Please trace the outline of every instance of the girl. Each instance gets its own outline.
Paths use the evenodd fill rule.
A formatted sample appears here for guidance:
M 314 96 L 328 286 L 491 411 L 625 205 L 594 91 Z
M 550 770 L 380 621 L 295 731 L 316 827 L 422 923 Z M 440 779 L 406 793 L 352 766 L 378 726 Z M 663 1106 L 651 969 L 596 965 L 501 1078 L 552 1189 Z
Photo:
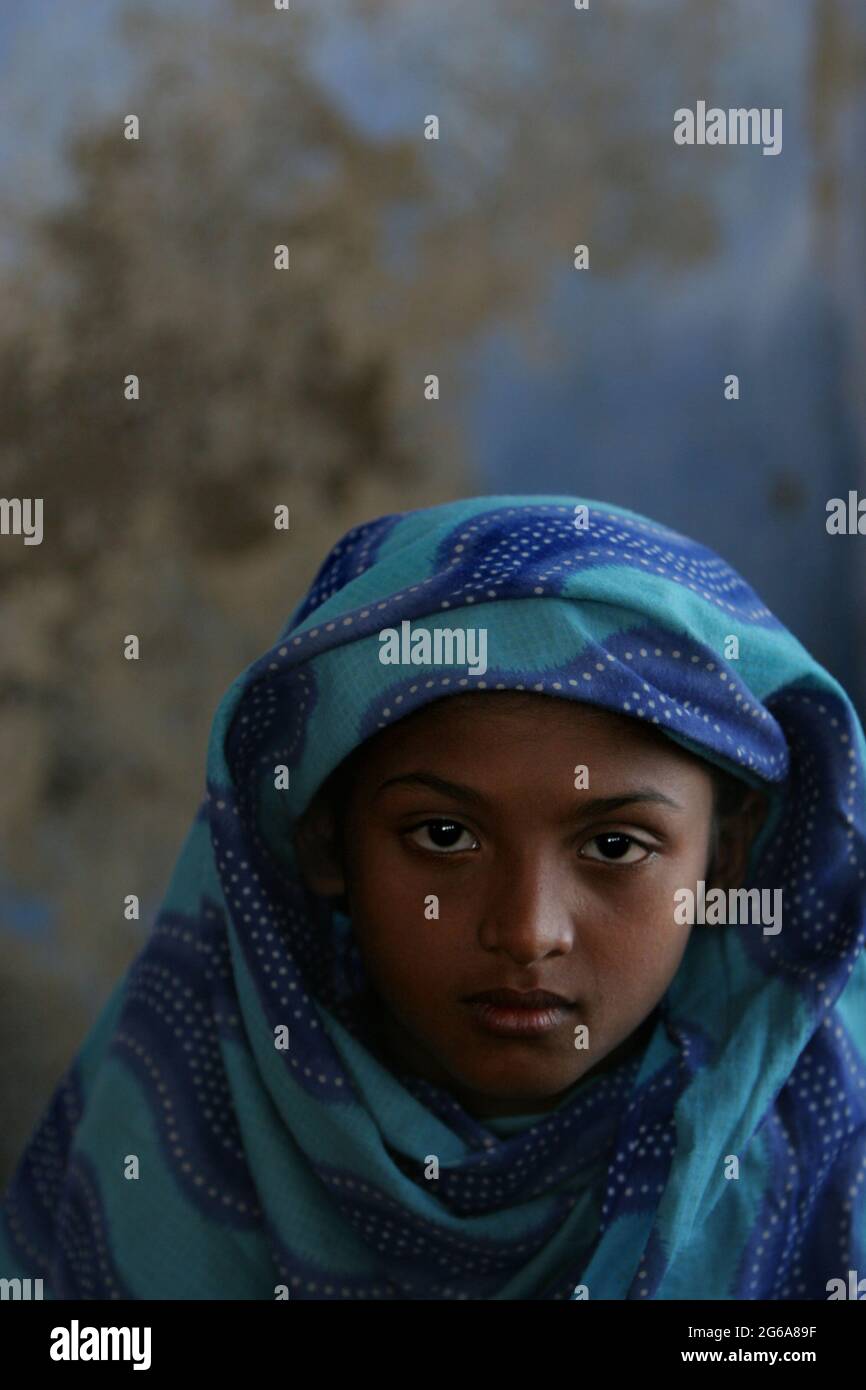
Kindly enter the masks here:
M 628 511 L 571 497 L 472 498 L 355 527 L 335 546 L 273 647 L 234 682 L 216 711 L 208 752 L 207 789 L 149 941 L 120 983 L 59 1087 L 7 1190 L 0 1234 L 0 1276 L 41 1277 L 54 1298 L 565 1299 L 827 1299 L 866 1265 L 866 1010 L 863 734 L 847 695 L 774 618 L 736 572 L 705 548 Z

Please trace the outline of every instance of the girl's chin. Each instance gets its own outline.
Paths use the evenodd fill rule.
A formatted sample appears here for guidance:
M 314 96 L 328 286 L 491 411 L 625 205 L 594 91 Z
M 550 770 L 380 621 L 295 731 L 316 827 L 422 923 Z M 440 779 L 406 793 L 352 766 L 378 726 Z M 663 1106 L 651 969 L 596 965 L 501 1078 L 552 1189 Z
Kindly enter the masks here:
M 477 1075 L 467 1076 L 465 1071 L 451 1080 L 449 1088 L 467 1111 L 479 1118 L 540 1113 L 557 1107 L 565 1095 L 581 1078 L 573 1075 L 557 1081 L 551 1081 L 549 1073 L 543 1078 L 525 1080 L 524 1085 L 516 1084 L 513 1075 L 508 1081 Z
M 552 1096 L 535 1094 L 522 1096 L 507 1095 L 499 1096 L 476 1092 L 467 1092 L 457 1097 L 465 1109 L 477 1118 L 492 1118 L 528 1115 L 545 1112 L 558 1106 L 569 1087 L 566 1087 Z

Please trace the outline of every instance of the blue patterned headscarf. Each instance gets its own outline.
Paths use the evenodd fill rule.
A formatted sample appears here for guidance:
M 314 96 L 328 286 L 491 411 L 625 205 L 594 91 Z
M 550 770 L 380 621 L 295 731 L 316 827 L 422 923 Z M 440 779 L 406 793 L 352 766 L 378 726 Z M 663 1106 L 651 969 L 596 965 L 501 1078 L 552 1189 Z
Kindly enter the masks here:
M 381 518 L 353 529 L 328 554 L 309 592 L 270 649 L 233 683 L 218 706 L 209 741 L 206 790 L 148 941 L 119 984 L 58 1088 L 13 1177 L 2 1211 L 0 1276 L 42 1278 L 49 1298 L 571 1299 L 711 1298 L 827 1299 L 829 1281 L 866 1271 L 866 965 L 864 961 L 864 737 L 848 697 L 726 563 L 704 547 L 631 512 L 574 497 L 483 497 Z M 645 1045 L 612 1069 L 585 1077 L 549 1113 L 486 1121 L 471 1116 L 447 1090 L 385 1065 L 364 1035 L 356 1005 L 365 980 L 351 921 L 303 886 L 290 842 L 293 825 L 327 775 L 362 741 L 433 700 L 471 690 L 521 689 L 594 704 L 655 726 L 677 743 L 768 794 L 771 811 L 751 854 L 748 885 L 784 890 L 783 930 L 695 928 Z M 416 628 L 487 629 L 487 671 L 383 664 L 379 633 L 406 620 Z M 439 1180 L 425 1176 L 429 1155 L 439 1158 Z M 288 1047 L 275 1046 L 276 1029 L 288 1027 Z

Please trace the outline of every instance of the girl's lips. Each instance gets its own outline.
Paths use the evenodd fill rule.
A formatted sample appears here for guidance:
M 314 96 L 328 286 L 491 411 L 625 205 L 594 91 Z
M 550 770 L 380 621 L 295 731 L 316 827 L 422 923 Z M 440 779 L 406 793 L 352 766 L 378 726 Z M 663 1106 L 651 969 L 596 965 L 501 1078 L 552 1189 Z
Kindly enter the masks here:
M 540 1007 L 528 1007 L 524 1005 L 505 1005 L 488 1002 L 486 998 L 466 1000 L 468 1007 L 480 1025 L 486 1030 L 499 1036 L 522 1037 L 544 1034 L 560 1026 L 565 1020 L 567 1006 L 563 1000 L 556 1004 L 547 1004 Z
M 469 997 L 465 1002 L 474 1003 L 487 1003 L 508 1008 L 545 1008 L 550 1007 L 559 1008 L 570 1007 L 570 1001 L 555 993 L 540 989 L 521 991 L 509 988 L 501 988 L 482 992 Z

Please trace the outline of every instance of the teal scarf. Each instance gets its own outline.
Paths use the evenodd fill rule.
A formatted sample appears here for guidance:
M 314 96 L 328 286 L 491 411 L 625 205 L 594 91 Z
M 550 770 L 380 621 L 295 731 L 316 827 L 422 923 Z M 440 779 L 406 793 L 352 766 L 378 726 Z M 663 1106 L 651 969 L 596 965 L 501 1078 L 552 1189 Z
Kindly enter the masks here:
M 49 1298 L 571 1299 L 826 1298 L 852 1268 L 866 1274 L 866 966 L 864 962 L 864 737 L 848 697 L 723 561 L 703 547 L 627 510 L 564 496 L 473 498 L 357 526 L 336 545 L 273 646 L 229 687 L 216 712 L 208 749 L 206 790 L 152 931 L 65 1075 L 18 1165 L 2 1205 L 0 1276 L 43 1278 Z M 470 689 L 524 689 L 596 704 L 657 726 L 673 741 L 770 794 L 772 813 L 751 855 L 749 885 L 785 889 L 785 926 L 779 935 L 696 928 L 643 1044 L 619 1064 L 575 1084 L 551 1112 L 499 1121 L 475 1119 L 446 1089 L 388 1066 L 366 1034 L 357 1006 L 365 981 L 350 922 L 304 887 L 290 847 L 292 826 L 326 776 L 363 740 L 431 700 Z M 486 668 L 385 665 L 378 633 L 406 621 L 434 637 L 437 626 L 487 631 Z M 275 1047 L 275 1028 L 289 1024 L 289 1046 Z M 424 1177 L 429 1155 L 439 1158 L 439 1180 Z M 739 1178 L 724 1177 L 729 1155 L 739 1158 Z M 278 766 L 289 769 L 289 789 L 274 785 Z M 730 635 L 739 637 L 739 657 L 725 656 Z

